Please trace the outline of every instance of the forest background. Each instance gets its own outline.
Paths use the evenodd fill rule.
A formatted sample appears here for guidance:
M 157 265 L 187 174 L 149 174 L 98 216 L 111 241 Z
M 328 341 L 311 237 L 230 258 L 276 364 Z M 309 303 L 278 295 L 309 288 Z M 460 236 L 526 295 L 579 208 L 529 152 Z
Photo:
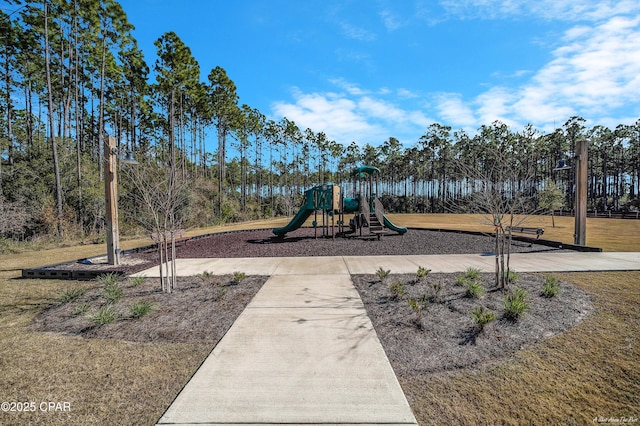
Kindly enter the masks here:
M 389 135 L 382 135 L 378 147 L 353 141 L 346 146 L 332 140 L 320 129 L 303 129 L 285 117 L 275 120 L 239 100 L 234 82 L 220 65 L 205 74 L 190 50 L 174 32 L 166 32 L 155 42 L 157 61 L 148 65 L 132 34 L 133 27 L 119 3 L 112 0 L 55 0 L 51 1 L 7 1 L 14 11 L 0 14 L 0 251 L 14 241 L 100 239 L 105 233 L 105 204 L 103 174 L 105 163 L 103 147 L 108 136 L 115 136 L 120 155 L 133 153 L 142 166 L 120 166 L 120 233 L 140 234 L 143 220 L 136 179 L 127 179 L 127 174 L 143 173 L 173 182 L 171 188 L 180 190 L 180 223 L 186 228 L 292 214 L 301 203 L 304 189 L 329 181 L 343 185 L 347 194 L 353 190 L 349 171 L 362 164 L 381 168 L 378 192 L 388 212 L 469 212 L 475 208 L 471 198 L 479 177 L 487 176 L 497 153 L 512 172 L 510 186 L 531 195 L 535 204 L 529 211 L 550 207 L 540 195 L 551 190 L 564 196 L 553 208 L 573 209 L 574 171 L 554 172 L 558 159 L 572 160 L 577 140 L 586 139 L 589 144 L 588 209 L 602 211 L 638 211 L 640 186 L 640 119 L 633 125 L 586 127 L 586 120 L 578 116 L 558 118 L 564 125 L 544 134 L 530 125 L 515 130 L 500 121 L 483 125 L 473 134 L 434 122 L 417 141 L 401 141 Z M 216 135 L 217 151 L 208 153 L 204 140 L 209 133 Z M 136 173 L 127 167 L 140 167 Z

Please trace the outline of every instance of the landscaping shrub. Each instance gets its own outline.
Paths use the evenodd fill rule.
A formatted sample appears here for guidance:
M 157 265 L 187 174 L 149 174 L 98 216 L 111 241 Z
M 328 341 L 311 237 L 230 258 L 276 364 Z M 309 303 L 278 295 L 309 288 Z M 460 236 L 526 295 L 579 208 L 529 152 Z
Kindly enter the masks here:
M 86 292 L 86 288 L 77 287 L 75 288 L 67 289 L 61 293 L 56 297 L 56 301 L 60 303 L 68 303 L 74 301 L 80 297 Z
M 547 275 L 545 278 L 545 283 L 543 286 L 542 294 L 544 297 L 551 298 L 557 296 L 559 292 L 559 283 L 558 279 L 551 275 Z
M 419 266 L 417 271 L 416 273 L 416 277 L 419 281 L 420 280 L 426 277 L 431 271 L 430 269 L 427 269 L 421 266 Z
M 246 278 L 246 274 L 243 272 L 234 271 L 233 274 L 232 282 L 235 284 L 239 284 Z
M 408 297 L 407 302 L 416 315 L 415 321 L 418 327 L 423 329 L 422 317 L 423 313 L 428 307 L 427 295 L 423 294 L 420 298 L 416 298 Z
M 390 285 L 391 298 L 395 300 L 399 299 L 405 296 L 406 292 L 405 290 L 405 286 L 404 282 L 400 281 L 393 281 Z
M 97 326 L 105 325 L 113 322 L 120 318 L 115 308 L 112 305 L 108 305 L 91 312 L 88 316 L 91 321 Z
M 491 311 L 486 309 L 482 306 L 480 306 L 474 310 L 470 313 L 475 322 L 479 329 L 479 332 L 482 332 L 487 324 L 495 320 L 496 318 L 495 314 Z
M 144 301 L 139 301 L 134 303 L 130 307 L 130 311 L 131 315 L 134 319 L 138 319 L 146 315 L 153 310 L 153 306 L 150 302 Z
M 87 303 L 83 303 L 75 307 L 73 314 L 75 316 L 82 316 L 86 314 L 89 310 L 90 309 L 90 305 Z
M 385 280 L 384 279 L 388 277 L 390 273 L 390 270 L 385 270 L 381 267 L 380 266 L 376 272 L 376 276 L 377 275 L 381 282 Z
M 527 292 L 523 289 L 515 288 L 511 293 L 506 296 L 504 300 L 505 308 L 505 312 L 504 314 L 506 318 L 516 321 L 521 318 L 526 311 L 528 307 L 528 303 L 526 300 Z
M 485 291 L 480 282 L 476 280 L 472 280 L 474 281 L 466 281 L 465 285 L 466 287 L 466 296 L 472 298 L 480 298 L 483 294 L 484 296 Z
M 480 268 L 468 267 L 465 272 L 464 277 L 470 280 L 476 280 L 480 278 Z
M 114 304 L 118 302 L 123 296 L 123 291 L 120 285 L 116 282 L 110 282 L 105 285 L 103 292 L 107 304 Z
M 136 276 L 138 277 L 133 277 L 131 280 L 132 285 L 135 287 L 137 287 L 143 284 L 147 281 L 147 277 L 141 276 Z

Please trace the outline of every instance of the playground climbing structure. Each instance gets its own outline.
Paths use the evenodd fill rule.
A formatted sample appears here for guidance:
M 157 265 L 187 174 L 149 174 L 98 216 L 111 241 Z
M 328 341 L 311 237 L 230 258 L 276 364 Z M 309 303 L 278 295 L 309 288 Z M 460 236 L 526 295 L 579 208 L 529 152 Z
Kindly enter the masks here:
M 315 216 L 311 226 L 316 230 L 316 238 L 320 229 L 323 236 L 331 236 L 370 238 L 379 238 L 383 235 L 393 232 L 403 234 L 407 232 L 407 228 L 396 226 L 384 215 L 384 208 L 375 191 L 377 184 L 378 168 L 371 166 L 362 166 L 357 168 L 351 173 L 356 193 L 353 198 L 345 197 L 340 187 L 331 183 L 316 186 L 306 191 L 304 195 L 304 202 L 295 216 L 285 227 L 272 229 L 275 235 L 281 237 L 303 226 L 312 214 Z M 353 215 L 347 223 L 345 219 L 346 215 Z M 321 213 L 321 223 L 318 223 L 318 213 Z

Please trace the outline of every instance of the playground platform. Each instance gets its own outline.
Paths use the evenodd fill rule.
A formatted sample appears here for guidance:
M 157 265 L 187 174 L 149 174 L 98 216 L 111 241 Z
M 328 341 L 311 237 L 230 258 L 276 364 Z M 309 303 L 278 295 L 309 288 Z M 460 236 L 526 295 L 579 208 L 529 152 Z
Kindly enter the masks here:
M 381 267 L 396 273 L 414 273 L 420 265 L 437 272 L 460 272 L 471 266 L 486 272 L 493 272 L 495 257 L 479 255 L 417 255 L 413 256 L 396 256 L 191 259 L 177 259 L 178 275 L 187 276 L 207 271 L 220 275 L 240 271 L 247 274 L 270 275 L 269 279 L 160 419 L 158 425 L 215 424 L 338 424 L 343 425 L 356 424 L 415 425 L 416 421 L 350 278 L 350 274 L 371 274 Z M 515 253 L 511 255 L 511 267 L 518 272 L 609 271 L 640 270 L 640 253 L 613 253 Z M 154 276 L 158 268 L 153 268 L 136 275 Z

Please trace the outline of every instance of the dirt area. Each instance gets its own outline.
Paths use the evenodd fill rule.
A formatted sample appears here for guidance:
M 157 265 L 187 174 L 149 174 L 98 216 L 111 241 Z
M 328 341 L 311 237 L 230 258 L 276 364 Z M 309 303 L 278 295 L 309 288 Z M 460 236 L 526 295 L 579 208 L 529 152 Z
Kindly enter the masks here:
M 410 274 L 387 277 L 384 283 L 375 275 L 354 276 L 353 280 L 394 369 L 399 376 L 434 373 L 472 367 L 484 362 L 507 356 L 528 345 L 571 328 L 585 317 L 592 308 L 587 294 L 565 283 L 557 297 L 547 298 L 540 296 L 544 280 L 543 275 L 523 275 L 514 286 L 526 290 L 529 308 L 521 320 L 513 321 L 504 318 L 504 292 L 494 287 L 492 274 L 481 274 L 479 280 L 486 292 L 480 299 L 465 297 L 465 288 L 456 284 L 456 274 L 430 274 L 420 280 Z M 86 290 L 75 300 L 50 306 L 37 316 L 34 322 L 35 329 L 96 338 L 118 339 L 137 342 L 206 342 L 215 345 L 269 277 L 248 277 L 238 284 L 231 276 L 213 277 L 179 277 L 174 293 L 170 295 L 162 293 L 157 279 L 150 279 L 137 286 L 131 278 L 117 284 L 123 289 L 122 299 L 112 305 L 118 318 L 109 324 L 98 325 L 89 316 L 106 306 L 104 286 L 96 282 L 77 284 Z M 380 241 L 367 241 L 348 239 L 315 238 L 313 229 L 303 229 L 282 240 L 273 238 L 270 230 L 235 232 L 191 240 L 177 249 L 179 258 L 338 255 L 378 255 L 456 253 L 491 253 L 493 244 L 492 237 L 459 233 L 411 230 L 405 235 L 386 236 Z M 491 310 L 498 318 L 480 333 L 469 313 L 479 306 Z M 155 264 L 155 252 L 126 255 L 129 272 Z M 423 295 L 429 301 L 421 316 L 420 324 L 406 297 L 419 298 Z M 544 246 L 514 241 L 513 252 L 555 250 Z M 154 308 L 141 318 L 134 318 L 130 308 L 137 302 L 145 302 Z M 390 285 L 402 282 L 407 295 L 396 299 L 391 296 Z M 437 295 L 434 286 L 442 287 Z

